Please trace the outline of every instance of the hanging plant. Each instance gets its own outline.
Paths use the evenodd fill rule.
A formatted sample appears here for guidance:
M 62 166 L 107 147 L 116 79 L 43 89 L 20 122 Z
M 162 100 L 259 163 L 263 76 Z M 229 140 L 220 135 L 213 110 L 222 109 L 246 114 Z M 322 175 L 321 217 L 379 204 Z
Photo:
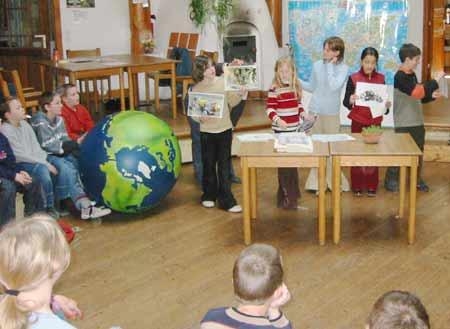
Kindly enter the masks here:
M 190 9 L 190 13 L 189 16 L 196 26 L 202 29 L 208 21 L 212 22 L 215 26 L 218 33 L 220 39 L 224 32 L 229 20 L 231 17 L 233 8 L 238 4 L 238 0 L 191 0 L 189 5 Z

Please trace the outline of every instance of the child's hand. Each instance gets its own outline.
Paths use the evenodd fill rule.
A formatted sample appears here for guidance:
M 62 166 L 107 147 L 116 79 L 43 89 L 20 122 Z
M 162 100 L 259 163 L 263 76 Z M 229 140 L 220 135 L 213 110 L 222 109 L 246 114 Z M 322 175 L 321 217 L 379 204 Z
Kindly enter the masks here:
M 437 81 L 441 79 L 441 78 L 445 76 L 445 72 L 443 71 L 436 71 L 438 72 L 434 72 L 433 77 L 433 79 Z
M 386 100 L 385 107 L 387 109 L 391 108 L 392 104 L 391 101 L 388 100 L 387 102 Z
M 355 103 L 358 98 L 359 97 L 355 94 L 354 94 L 352 95 L 351 95 L 349 100 L 351 105 L 355 104 Z
M 269 306 L 269 309 L 276 310 L 277 310 L 282 306 L 286 304 L 291 298 L 291 295 L 285 283 L 281 283 L 283 284 L 277 289 Z
M 78 307 L 77 303 L 73 300 L 69 298 L 62 295 L 54 295 L 53 297 L 52 306 L 52 310 L 55 306 L 59 310 L 63 312 L 65 317 L 72 320 L 82 318 L 83 315 L 81 310 Z
M 277 125 L 282 128 L 285 129 L 287 128 L 287 124 L 283 119 L 279 118 L 275 121 L 276 125 Z
M 244 64 L 244 61 L 240 59 L 235 58 L 229 65 L 232 66 L 239 66 Z
M 434 99 L 442 97 L 442 93 L 438 90 L 434 91 L 432 94 L 432 98 Z
M 58 172 L 57 168 L 53 165 L 52 164 L 48 164 L 47 166 L 49 171 L 50 171 L 50 173 L 56 176 L 57 174 L 58 176 Z

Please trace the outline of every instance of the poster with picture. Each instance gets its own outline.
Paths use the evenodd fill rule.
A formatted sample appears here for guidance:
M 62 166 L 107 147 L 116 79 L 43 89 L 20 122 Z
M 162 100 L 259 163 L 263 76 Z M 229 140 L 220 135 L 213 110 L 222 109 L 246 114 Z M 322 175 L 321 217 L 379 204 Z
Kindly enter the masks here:
M 189 97 L 188 110 L 187 112 L 188 116 L 197 117 L 209 117 L 222 118 L 223 114 L 224 102 L 224 95 L 222 94 L 207 93 L 193 92 L 189 92 Z
M 95 0 L 66 0 L 67 8 L 95 8 Z
M 355 93 L 357 97 L 356 100 L 356 105 L 361 106 L 369 107 L 373 118 L 380 116 L 384 114 L 386 110 L 385 105 L 388 100 L 388 94 L 387 85 L 383 84 L 375 84 L 371 83 L 357 82 L 356 87 Z
M 259 90 L 259 84 L 256 64 L 254 65 L 225 65 L 224 68 L 225 90 L 228 91 L 237 91 L 242 89 L 251 90 Z

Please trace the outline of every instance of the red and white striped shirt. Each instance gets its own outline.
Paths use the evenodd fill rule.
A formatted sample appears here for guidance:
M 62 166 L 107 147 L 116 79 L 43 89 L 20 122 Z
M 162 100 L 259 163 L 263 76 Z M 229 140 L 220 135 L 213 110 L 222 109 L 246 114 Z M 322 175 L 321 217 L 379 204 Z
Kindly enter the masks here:
M 301 103 L 297 96 L 296 91 L 291 87 L 282 87 L 280 88 L 273 88 L 268 91 L 268 96 L 266 104 L 266 112 L 268 116 L 272 121 L 272 129 L 276 132 L 283 132 L 296 131 L 300 123 L 300 113 L 304 111 Z M 287 128 L 283 128 L 277 125 L 278 118 L 284 120 L 287 124 Z

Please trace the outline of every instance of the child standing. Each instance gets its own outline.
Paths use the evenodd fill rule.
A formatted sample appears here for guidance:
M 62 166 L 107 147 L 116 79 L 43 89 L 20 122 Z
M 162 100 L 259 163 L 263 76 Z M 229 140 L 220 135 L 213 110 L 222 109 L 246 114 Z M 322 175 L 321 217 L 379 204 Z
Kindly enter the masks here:
M 275 66 L 275 76 L 271 87 L 269 91 L 266 106 L 266 112 L 269 118 L 272 122 L 272 129 L 276 134 L 286 132 L 294 132 L 298 130 L 300 122 L 300 118 L 305 115 L 301 102 L 302 91 L 300 82 L 297 77 L 295 67 L 291 57 L 286 56 L 277 60 Z M 298 205 L 298 199 L 300 196 L 298 172 L 296 168 L 278 168 L 278 181 L 279 185 L 277 193 L 277 206 L 280 208 L 293 209 L 297 209 Z
M 355 93 L 357 82 L 380 84 L 385 84 L 385 80 L 384 75 L 376 71 L 379 55 L 377 50 L 372 47 L 366 47 L 361 54 L 361 67 L 359 71 L 351 75 L 348 80 L 345 95 L 343 102 L 344 106 L 348 108 L 350 112 L 347 118 L 351 119 L 351 133 L 361 133 L 363 128 L 373 125 L 380 126 L 383 119 L 382 115 L 373 118 L 369 107 L 355 105 L 358 96 Z M 376 196 L 378 184 L 378 167 L 351 167 L 351 186 L 352 190 L 356 196 L 361 196 L 363 191 L 366 190 L 369 197 Z M 386 102 L 385 106 L 388 110 L 390 106 L 390 102 Z
M 222 110 L 222 118 L 200 117 L 200 135 L 203 173 L 202 182 L 203 194 L 201 199 L 203 207 L 210 208 L 214 207 L 217 199 L 219 207 L 233 213 L 241 212 L 242 208 L 237 203 L 231 191 L 230 172 L 230 166 L 232 135 L 232 124 L 230 118 L 229 108 L 239 103 L 242 97 L 239 93 L 224 91 L 224 77 L 216 77 L 215 68 L 211 59 L 205 56 L 197 56 L 195 60 L 192 75 L 195 84 L 192 89 L 193 92 L 197 92 L 223 94 L 225 96 L 223 109 Z
M 52 92 L 44 92 L 39 101 L 40 107 L 42 111 L 38 111 L 32 118 L 32 125 L 42 149 L 48 153 L 47 160 L 58 169 L 58 174 L 55 179 L 56 196 L 58 200 L 71 199 L 76 207 L 81 213 L 81 219 L 98 218 L 109 214 L 112 210 L 102 207 L 95 207 L 84 191 L 79 175 L 77 159 L 71 153 L 78 148 L 77 142 L 69 139 L 61 114 L 62 104 L 59 94 Z
M 255 329 L 273 329 L 277 328 L 282 329 L 291 329 L 291 324 L 281 311 L 280 307 L 286 304 L 290 299 L 290 293 L 283 281 L 283 271 L 280 253 L 276 248 L 266 244 L 253 244 L 242 251 L 235 262 L 233 270 L 233 280 L 234 292 L 239 304 L 237 307 L 226 307 L 210 309 L 201 321 L 201 329 L 211 329 L 215 328 L 234 329 L 242 328 Z
M 419 84 L 415 73 L 414 72 L 421 60 L 421 52 L 419 48 L 412 44 L 403 44 L 399 51 L 399 57 L 402 64 L 394 77 L 394 104 L 393 108 L 395 132 L 402 133 L 409 133 L 423 153 L 425 141 L 425 131 L 423 115 L 422 103 L 427 103 L 441 96 L 437 80 L 441 79 L 444 75 L 444 71 L 436 72 L 433 79 Z M 389 191 L 398 191 L 399 167 L 389 167 L 386 172 L 384 187 Z M 423 156 L 420 156 L 418 172 L 417 189 L 424 192 L 429 192 L 429 187 L 422 178 L 423 162 Z
M 380 297 L 375 303 L 367 321 L 366 329 L 430 329 L 430 322 L 428 313 L 418 297 L 406 291 L 389 291 Z
M 75 329 L 72 325 L 62 320 L 51 311 L 51 299 L 53 286 L 68 267 L 70 262 L 70 250 L 64 235 L 56 222 L 52 219 L 38 218 L 31 218 L 26 220 L 11 222 L 0 234 L 0 287 L 2 294 L 0 301 L 0 328 L 7 329 L 27 328 L 34 329 L 48 328 L 69 329 Z
M 314 134 L 334 134 L 339 133 L 340 127 L 340 117 L 339 117 L 341 98 L 341 91 L 344 85 L 348 75 L 348 66 L 343 63 L 345 48 L 344 40 L 336 36 L 326 38 L 323 44 L 323 59 L 316 61 L 313 65 L 311 79 L 309 82 L 301 81 L 304 90 L 312 93 L 312 97 L 309 106 L 309 113 L 318 116 L 311 132 Z M 305 186 L 306 190 L 318 191 L 318 173 L 316 168 L 312 168 L 308 177 Z M 328 159 L 326 175 L 327 186 L 331 190 L 331 161 Z M 348 182 L 342 173 L 341 182 L 341 188 L 344 192 L 349 190 Z

